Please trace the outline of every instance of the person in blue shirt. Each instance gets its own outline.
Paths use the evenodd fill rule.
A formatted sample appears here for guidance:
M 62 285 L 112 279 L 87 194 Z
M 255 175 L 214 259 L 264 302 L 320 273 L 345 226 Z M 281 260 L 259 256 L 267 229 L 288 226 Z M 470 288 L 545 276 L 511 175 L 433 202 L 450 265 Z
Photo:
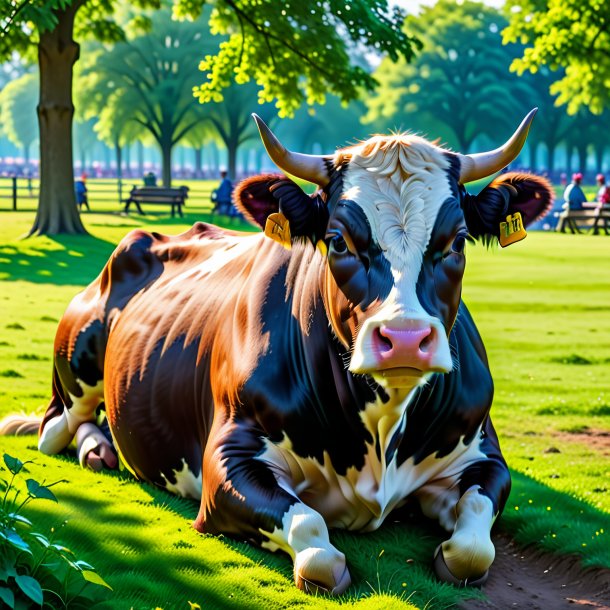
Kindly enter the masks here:
M 565 202 L 564 207 L 565 209 L 576 210 L 582 210 L 584 206 L 582 205 L 588 201 L 580 185 L 583 177 L 582 173 L 575 173 L 572 177 L 572 181 L 565 189 L 563 197 Z
M 75 192 L 78 210 L 82 210 L 83 204 L 90 212 L 90 207 L 88 203 L 87 189 L 86 182 L 86 174 L 83 173 L 80 178 L 80 179 L 75 181 Z
M 227 172 L 223 170 L 220 172 L 221 178 L 221 182 L 217 189 L 212 194 L 212 200 L 215 204 L 215 211 L 221 214 L 228 215 L 232 215 L 233 210 L 232 199 L 233 185 L 231 181 L 227 176 Z

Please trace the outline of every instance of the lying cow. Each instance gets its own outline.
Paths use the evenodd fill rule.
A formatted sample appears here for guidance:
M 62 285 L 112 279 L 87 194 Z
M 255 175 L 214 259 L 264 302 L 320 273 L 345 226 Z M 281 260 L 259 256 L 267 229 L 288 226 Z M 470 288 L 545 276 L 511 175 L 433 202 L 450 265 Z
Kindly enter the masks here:
M 535 176 L 511 173 L 499 176 L 477 196 L 468 195 L 462 184 L 497 173 L 519 154 L 534 114 L 530 113 L 506 145 L 492 152 L 467 156 L 447 151 L 415 135 L 378 136 L 324 158 L 288 152 L 259 118 L 255 117 L 269 155 L 283 171 L 320 185 L 312 198 L 282 174 L 249 178 L 238 187 L 234 201 L 243 214 L 271 234 L 236 232 L 201 223 L 175 238 L 138 230 L 129 234 L 116 249 L 99 277 L 73 300 L 61 322 L 56 336 L 52 401 L 40 426 L 39 449 L 46 454 L 61 452 L 76 437 L 81 463 L 96 468 L 117 466 L 117 455 L 137 477 L 201 502 L 195 526 L 201 532 L 223 533 L 287 552 L 294 561 L 294 577 L 298 588 L 342 593 L 351 582 L 344 555 L 329 542 L 328 527 L 365 531 L 376 530 L 392 510 L 415 496 L 426 515 L 437 520 L 450 534 L 438 549 L 433 563 L 439 578 L 455 583 L 482 584 L 495 555 L 489 530 L 505 504 L 511 481 L 489 415 L 493 390 L 486 354 L 475 324 L 460 297 L 467 240 L 495 241 L 505 217 L 519 211 L 526 225 L 550 209 L 552 197 L 549 183 Z M 104 406 L 113 441 L 96 426 L 96 414 Z

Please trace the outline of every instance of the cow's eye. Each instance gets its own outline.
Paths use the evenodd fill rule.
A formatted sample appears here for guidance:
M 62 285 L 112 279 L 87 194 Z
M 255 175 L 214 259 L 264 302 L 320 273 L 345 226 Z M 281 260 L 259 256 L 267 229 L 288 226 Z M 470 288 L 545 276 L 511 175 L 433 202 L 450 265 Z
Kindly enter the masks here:
M 466 240 L 466 236 L 462 234 L 458 234 L 455 238 L 451 246 L 451 250 L 456 253 L 462 254 L 464 251 Z
M 343 253 L 347 251 L 348 247 L 346 242 L 344 238 L 340 233 L 337 232 L 333 234 L 330 240 L 330 244 L 332 245 L 333 249 L 336 253 Z

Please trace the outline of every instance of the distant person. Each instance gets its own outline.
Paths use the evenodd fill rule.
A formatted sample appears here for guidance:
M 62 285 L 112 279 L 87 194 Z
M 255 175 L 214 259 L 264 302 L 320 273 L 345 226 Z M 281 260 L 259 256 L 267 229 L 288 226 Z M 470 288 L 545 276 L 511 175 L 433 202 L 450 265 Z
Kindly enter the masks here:
M 87 174 L 82 172 L 80 179 L 75 181 L 75 192 L 77 204 L 78 209 L 81 210 L 84 205 L 88 211 L 90 211 L 90 207 L 88 203 L 88 196 L 87 194 L 88 190 L 86 184 Z
M 156 186 L 157 184 L 157 180 L 156 175 L 152 172 L 147 172 L 143 177 L 144 186 Z
M 599 207 L 610 206 L 610 187 L 606 183 L 605 176 L 601 173 L 597 175 L 596 180 L 598 188 L 597 196 L 597 200 Z
M 573 174 L 571 183 L 566 188 L 563 195 L 564 201 L 564 209 L 575 210 L 583 210 L 583 204 L 587 202 L 587 199 L 580 185 L 583 177 L 582 173 L 578 172 Z
M 232 195 L 233 189 L 233 185 L 231 181 L 227 176 L 227 172 L 223 170 L 220 172 L 221 182 L 217 189 L 212 192 L 212 200 L 214 203 L 214 211 L 220 214 L 229 215 L 229 216 L 233 215 Z

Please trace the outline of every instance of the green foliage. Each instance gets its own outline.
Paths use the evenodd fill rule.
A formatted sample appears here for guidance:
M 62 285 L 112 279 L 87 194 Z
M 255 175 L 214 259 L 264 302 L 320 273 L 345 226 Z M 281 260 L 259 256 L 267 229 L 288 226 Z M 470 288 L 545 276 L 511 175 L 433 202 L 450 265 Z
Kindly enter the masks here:
M 4 133 L 13 144 L 28 151 L 31 145 L 38 137 L 38 125 L 36 111 L 39 90 L 38 73 L 26 73 L 6 85 L 0 92 L 0 123 Z
M 528 45 L 521 58 L 515 59 L 511 68 L 520 74 L 528 70 L 534 74 L 542 66 L 547 66 L 555 72 L 563 67 L 566 71 L 558 71 L 550 93 L 558 95 L 557 104 L 566 104 L 570 115 L 584 107 L 596 114 L 601 114 L 610 102 L 610 82 L 607 76 L 610 71 L 610 0 L 509 0 L 506 5 L 511 24 L 503 31 L 505 42 L 520 42 Z
M 72 551 L 64 545 L 54 542 L 55 532 L 52 528 L 50 536 L 34 531 L 32 522 L 21 513 L 31 501 L 41 499 L 57 502 L 57 498 L 50 488 L 61 481 L 50 484 L 41 483 L 32 478 L 26 479 L 26 494 L 17 485 L 17 477 L 28 470 L 24 467 L 32 461 L 24 461 L 5 453 L 3 457 L 4 464 L 10 475 L 10 480 L 0 476 L 0 488 L 3 492 L 0 507 L 0 599 L 9 608 L 29 607 L 32 602 L 38 606 L 45 604 L 51 607 L 76 608 L 86 608 L 101 597 L 96 587 L 89 587 L 88 582 L 98 587 L 111 588 L 89 563 L 76 560 Z
M 403 57 L 409 60 L 418 42 L 402 30 L 403 10 L 397 7 L 389 8 L 386 0 L 329 0 L 325 2 L 277 2 L 273 0 L 216 0 L 210 19 L 211 33 L 228 37 L 220 45 L 219 52 L 206 54 L 199 67 L 207 74 L 207 80 L 195 91 L 203 103 L 222 100 L 222 91 L 233 82 L 241 84 L 254 80 L 262 87 L 260 99 L 265 102 L 276 101 L 280 116 L 291 115 L 305 100 L 308 104 L 323 103 L 326 93 L 334 93 L 345 101 L 356 98 L 360 88 L 372 89 L 376 82 L 365 69 L 353 63 L 350 56 L 357 47 L 386 54 L 393 60 Z M 174 13 L 180 18 L 199 15 L 203 3 L 190 0 L 177 0 Z
M 496 137 L 500 130 L 511 132 L 520 118 L 531 108 L 527 86 L 514 77 L 509 77 L 509 66 L 514 55 L 512 50 L 502 45 L 500 31 L 507 22 L 494 8 L 469 0 L 459 3 L 450 0 L 440 0 L 435 5 L 422 7 L 421 14 L 407 17 L 405 28 L 419 37 L 423 43 L 423 50 L 410 66 L 401 60 L 396 67 L 387 60 L 382 62 L 375 74 L 380 83 L 378 90 L 365 101 L 369 110 L 366 120 L 385 130 L 388 121 L 393 121 L 396 126 L 415 127 L 441 137 L 463 152 L 467 152 L 475 138 L 484 134 Z M 410 118 L 417 115 L 416 125 Z M 521 98 L 527 100 L 523 105 Z

